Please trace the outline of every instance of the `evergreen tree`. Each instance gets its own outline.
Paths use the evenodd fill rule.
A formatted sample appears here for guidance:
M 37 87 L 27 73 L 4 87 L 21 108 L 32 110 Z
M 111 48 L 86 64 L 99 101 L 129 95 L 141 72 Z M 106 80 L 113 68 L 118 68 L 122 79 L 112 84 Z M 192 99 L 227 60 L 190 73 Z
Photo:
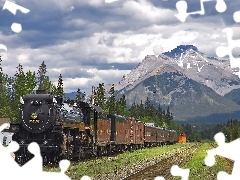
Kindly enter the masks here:
M 57 88 L 57 95 L 64 97 L 63 83 L 62 75 L 60 74 L 59 76 Z
M 94 86 L 92 86 L 92 91 L 91 95 L 89 99 L 89 103 L 94 104 L 92 105 L 96 105 L 95 98 L 96 100 L 96 91 Z
M 84 92 L 81 99 L 82 99 L 83 102 L 85 102 L 86 98 L 86 93 Z
M 148 96 L 145 102 L 145 114 L 146 116 L 150 116 L 151 114 L 151 104 L 149 99 Z
M 124 94 L 123 94 L 121 98 L 120 99 L 121 105 L 122 107 L 126 107 L 126 98 Z
M 12 115 L 12 111 L 10 105 L 10 99 L 7 92 L 6 87 L 6 76 L 3 72 L 2 66 L 1 62 L 2 63 L 1 55 L 0 57 L 0 93 L 1 91 L 0 96 L 0 117 L 3 118 L 13 118 L 11 117 Z
M 118 110 L 118 114 L 125 115 L 125 116 L 129 116 L 129 111 L 127 110 L 126 103 L 126 98 L 124 94 L 123 94 L 117 102 L 116 100 L 116 109 Z
M 163 117 L 161 105 L 159 103 L 158 110 L 158 116 L 159 124 L 162 125 L 163 123 Z
M 52 83 L 51 84 L 51 94 L 53 95 L 57 95 L 58 93 L 57 86 Z
M 96 101 L 95 103 L 96 105 L 101 107 L 101 108 L 105 110 L 106 113 L 106 109 L 105 105 L 106 103 L 106 99 L 105 92 L 104 83 L 100 83 L 98 89 L 97 87 L 96 96 L 95 102 Z
M 38 74 L 37 82 L 38 84 L 38 90 L 46 90 L 45 86 L 45 82 L 47 70 L 47 68 L 44 61 L 43 61 L 40 66 L 37 74 Z
M 80 88 L 78 88 L 76 96 L 76 100 L 79 101 L 81 101 L 81 93 Z
M 145 112 L 144 105 L 142 101 L 142 99 L 139 106 L 139 118 L 143 118 L 145 116 Z
M 38 75 L 37 80 L 38 86 L 38 90 L 44 90 L 47 92 L 45 93 L 50 93 L 53 87 L 51 82 L 49 78 L 46 74 L 47 72 L 47 68 L 45 62 L 43 61 L 40 66 L 37 74 Z
M 169 126 L 171 123 L 171 117 L 170 108 L 168 105 L 165 117 L 165 121 Z
M 110 95 L 108 99 L 106 105 L 107 110 L 108 108 L 108 113 L 111 114 L 117 113 L 116 112 L 115 102 L 116 104 L 115 95 L 114 85 L 113 83 L 111 89 L 110 87 L 109 95 Z
M 37 82 L 36 81 L 36 77 L 35 72 L 28 71 L 27 73 L 24 73 L 23 68 L 21 64 L 19 64 L 17 68 L 16 74 L 13 76 L 15 76 L 14 87 L 14 97 L 12 105 L 14 115 L 15 119 L 18 119 L 19 113 L 19 107 L 18 109 L 20 102 L 20 97 L 27 94 L 30 94 L 36 86 Z
M 135 101 L 130 108 L 129 110 L 130 112 L 131 117 L 137 117 L 137 107 Z

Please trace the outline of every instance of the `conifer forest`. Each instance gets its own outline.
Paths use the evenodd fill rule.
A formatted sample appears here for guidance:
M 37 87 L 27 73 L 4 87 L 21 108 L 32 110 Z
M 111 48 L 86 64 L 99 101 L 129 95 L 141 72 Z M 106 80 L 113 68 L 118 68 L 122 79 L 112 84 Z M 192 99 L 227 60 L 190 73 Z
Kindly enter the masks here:
M 104 87 L 104 83 L 100 83 L 94 92 L 94 104 L 103 108 L 105 113 L 111 113 L 135 118 L 148 123 L 153 123 L 157 126 L 175 130 L 179 133 L 186 133 L 188 141 L 196 141 L 208 139 L 213 140 L 213 135 L 220 131 L 226 133 L 229 140 L 239 136 L 240 124 L 237 120 L 234 121 L 230 120 L 225 124 L 218 124 L 209 129 L 200 130 L 196 128 L 194 129 L 191 124 L 177 124 L 174 120 L 169 106 L 165 109 L 162 108 L 160 103 L 157 108 L 153 106 L 148 99 L 144 103 L 142 100 L 140 104 L 133 103 L 130 108 L 127 108 L 125 95 L 123 94 L 120 98 L 116 98 L 115 94 L 114 85 L 111 88 L 107 93 Z M 59 95 L 65 98 L 65 93 L 63 80 L 64 78 L 60 73 L 57 85 L 55 85 L 47 74 L 48 72 L 46 63 L 44 61 L 40 64 L 37 72 L 30 70 L 26 72 L 21 64 L 18 64 L 16 68 L 16 72 L 13 77 L 9 76 L 2 67 L 2 60 L 0 55 L 0 118 L 10 118 L 11 122 L 18 122 L 19 112 L 20 97 L 26 94 L 30 94 L 35 90 L 43 90 L 54 95 Z M 81 88 L 76 89 L 77 94 L 75 99 L 82 101 L 91 101 L 92 95 L 88 100 L 85 94 L 81 92 Z

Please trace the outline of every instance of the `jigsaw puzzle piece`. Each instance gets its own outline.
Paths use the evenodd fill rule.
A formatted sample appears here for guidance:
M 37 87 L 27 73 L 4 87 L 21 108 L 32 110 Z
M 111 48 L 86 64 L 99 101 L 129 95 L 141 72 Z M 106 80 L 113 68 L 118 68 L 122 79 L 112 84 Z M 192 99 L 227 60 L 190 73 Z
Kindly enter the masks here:
M 215 163 L 215 154 L 214 153 L 210 153 L 210 151 L 208 151 L 207 154 L 208 154 L 206 158 L 204 160 L 205 164 L 210 167 L 212 167 Z
M 190 15 L 187 13 L 187 8 L 188 6 L 186 1 L 178 1 L 176 4 L 176 9 L 178 10 L 178 14 L 175 14 L 175 18 L 176 16 L 181 22 L 185 22 L 186 18 Z
M 218 147 L 212 149 L 207 151 L 208 155 L 205 159 L 206 163 L 206 165 L 210 164 L 214 164 L 213 159 L 214 156 L 217 155 L 230 159 L 234 161 L 234 160 L 238 159 L 238 149 L 240 149 L 240 143 L 239 139 L 237 139 L 229 143 L 225 143 L 225 137 L 223 133 L 221 131 L 214 136 L 214 138 L 218 145 Z
M 68 160 L 61 160 L 59 164 L 60 170 L 61 168 L 61 173 L 65 173 L 69 167 L 70 165 L 70 161 Z
M 227 8 L 226 4 L 224 0 L 217 0 L 217 2 L 215 8 L 219 13 L 221 13 L 225 12 Z
M 33 142 L 28 145 L 28 151 L 34 155 L 34 157 L 21 167 L 23 171 L 30 171 L 30 173 L 34 175 L 34 173 L 37 173 L 43 170 L 42 166 L 42 162 L 43 162 L 41 154 L 39 145 L 35 142 Z
M 239 23 L 240 21 L 240 11 L 236 11 L 233 15 L 233 18 L 235 22 Z
M 155 180 L 165 180 L 165 178 L 161 176 L 158 176 L 153 179 Z
M 0 148 L 0 158 L 1 162 L 0 164 L 1 174 L 4 178 L 4 176 L 10 177 L 9 176 L 14 179 L 15 177 L 16 179 L 21 171 L 20 167 L 13 158 L 12 156 L 12 152 L 16 152 L 19 148 L 19 144 L 17 142 L 13 141 L 6 147 L 4 147 L 1 143 Z M 2 131 L 7 128 L 9 127 L 9 123 L 6 123 L 0 126 L 0 131 Z M 14 173 L 12 173 L 13 171 L 14 169 Z
M 45 178 L 50 179 L 65 180 L 71 180 L 65 173 L 69 167 L 70 165 L 70 161 L 68 160 L 61 160 L 59 164 L 60 170 L 62 170 L 58 173 L 54 172 L 43 172 L 42 175 L 41 179 L 47 179 Z
M 84 176 L 80 179 L 83 180 L 90 180 L 92 179 L 88 176 Z
M 217 179 L 220 180 L 231 180 L 232 178 L 232 176 L 225 172 L 221 171 L 220 171 L 217 176 Z
M 234 173 L 237 171 L 233 170 L 232 174 L 229 174 L 223 171 L 220 171 L 217 176 L 217 179 L 220 180 L 239 180 L 239 173 Z M 234 165 L 234 168 L 236 168 L 236 165 Z M 238 170 L 239 172 L 239 167 L 237 168 Z
M 28 146 L 28 151 L 34 155 L 34 159 L 33 157 L 28 163 L 21 167 L 20 166 L 13 158 L 12 159 L 11 152 L 15 152 L 19 149 L 19 145 L 17 142 L 13 141 L 6 147 L 2 146 L 4 145 L 0 145 L 0 165 L 1 173 L 2 177 L 7 177 L 7 179 L 19 179 L 30 180 L 34 179 L 37 180 L 48 179 L 67 180 L 71 180 L 65 173 L 67 169 L 68 169 L 70 165 L 70 161 L 66 160 L 64 160 L 60 161 L 59 166 L 61 170 L 61 172 L 43 172 L 42 167 L 42 159 L 39 146 L 37 143 L 33 142 Z M 0 131 L 2 131 L 10 126 L 6 123 L 0 126 Z
M 58 172 L 48 172 L 41 170 L 43 169 L 36 168 L 36 170 L 32 171 L 34 168 L 34 164 L 42 167 L 42 165 L 41 160 L 40 162 L 38 157 L 37 159 L 36 159 L 30 163 L 31 159 L 27 164 L 26 162 L 27 166 L 24 167 L 24 169 L 22 169 L 21 174 L 23 175 L 24 173 L 27 174 L 26 178 L 23 179 L 27 180 L 38 179 L 40 180 L 47 179 L 67 180 L 71 180 L 65 173 L 67 169 L 68 169 L 70 165 L 70 161 L 66 160 L 61 160 L 59 164 L 60 170 L 62 171 Z M 38 154 L 36 146 L 35 145 L 29 148 L 30 149 L 32 148 L 33 151 L 32 152 L 36 155 Z M 33 167 L 29 166 L 32 165 Z M 32 159 L 33 160 L 35 157 Z
M 182 180 L 188 180 L 190 169 L 183 169 L 178 167 L 180 166 L 175 165 L 171 167 L 171 174 L 174 176 L 178 176 L 182 177 Z
M 180 166 L 176 165 L 173 165 L 171 168 L 171 174 L 174 176 L 179 176 L 183 178 L 180 180 L 188 180 L 190 169 L 183 169 L 178 167 Z M 157 176 L 154 180 L 165 180 L 165 178 L 161 176 Z
M 0 44 L 0 49 L 2 49 L 6 51 L 7 51 L 7 47 L 3 44 Z
M 218 147 L 207 151 L 208 154 L 206 158 L 205 159 L 205 164 L 208 166 L 213 166 L 215 162 L 215 156 L 218 155 L 234 161 L 234 166 L 232 170 L 232 174 L 230 175 L 224 172 L 220 172 L 218 175 L 220 179 L 236 179 L 240 177 L 240 170 L 239 172 L 240 166 L 240 158 L 239 154 L 240 144 L 240 139 L 237 139 L 229 143 L 225 143 L 225 137 L 223 133 L 219 132 L 214 137 L 214 138 L 218 145 Z
M 12 14 L 16 15 L 17 10 L 21 11 L 22 13 L 26 13 L 25 14 L 30 12 L 30 10 L 14 3 L 10 1 L 6 0 L 4 5 L 2 9 L 5 10 L 5 9 L 9 10 Z
M 175 18 L 176 16 L 181 22 L 185 22 L 187 17 L 190 15 L 196 14 L 203 15 L 205 14 L 205 10 L 204 5 L 203 3 L 207 1 L 214 1 L 212 0 L 202 0 L 200 1 L 201 9 L 200 11 L 190 12 L 192 13 L 187 13 L 187 11 L 188 5 L 186 1 L 182 0 L 181 0 L 176 3 L 176 9 L 178 10 L 178 14 L 175 14 Z M 215 9 L 220 13 L 221 13 L 225 12 L 227 8 L 226 4 L 224 0 L 215 0 L 217 1 L 216 4 Z
M 5 9 L 9 10 L 12 14 L 16 15 L 17 10 L 21 11 L 22 13 L 26 13 L 25 14 L 30 12 L 30 10 L 14 3 L 7 0 L 6 0 L 2 10 L 6 10 Z M 22 31 L 22 25 L 18 23 L 12 23 L 11 28 L 13 32 L 18 33 Z
M 5 123 L 1 125 L 0 128 L 0 132 L 1 132 L 5 129 L 9 128 L 10 124 L 9 123 Z
M 228 55 L 230 60 L 231 68 L 239 68 L 240 66 L 240 58 L 235 58 L 232 54 L 232 50 L 236 47 L 240 47 L 240 39 L 236 40 L 234 40 L 232 39 L 233 35 L 233 30 L 230 28 L 226 28 L 222 31 L 225 32 L 227 35 L 228 47 L 220 46 L 216 48 L 216 55 L 221 58 L 222 57 L 226 56 L 227 55 Z
M 207 151 L 208 154 L 204 161 L 205 161 L 205 163 L 206 165 L 211 167 L 212 166 L 215 164 L 215 154 L 216 156 L 218 152 L 219 154 L 219 148 L 223 147 L 224 149 L 226 144 L 225 141 L 225 137 L 223 133 L 221 132 L 220 132 L 218 133 L 214 136 L 214 138 L 218 145 L 218 147 L 211 150 Z

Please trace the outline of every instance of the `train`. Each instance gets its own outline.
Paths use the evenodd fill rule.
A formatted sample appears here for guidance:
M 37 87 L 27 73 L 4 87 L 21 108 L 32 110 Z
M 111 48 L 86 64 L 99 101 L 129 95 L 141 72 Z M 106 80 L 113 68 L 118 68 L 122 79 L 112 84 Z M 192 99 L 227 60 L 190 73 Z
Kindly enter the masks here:
M 186 135 L 185 133 L 180 133 L 179 135 L 178 142 L 181 143 L 186 143 L 186 138 L 187 140 Z
M 10 128 L 5 131 L 13 133 L 12 140 L 17 142 L 20 146 L 19 150 L 15 153 L 15 160 L 20 164 L 24 164 L 34 156 L 27 150 L 28 146 L 31 142 L 36 142 L 40 145 L 41 154 L 43 158 L 43 164 L 54 164 L 58 162 L 62 159 L 77 160 L 98 156 L 110 155 L 127 151 L 132 151 L 143 148 L 165 145 L 177 143 L 179 140 L 179 136 L 176 131 L 154 126 L 154 124 L 146 123 L 132 117 L 127 117 L 115 114 L 108 114 L 104 113 L 101 107 L 86 102 L 76 101 L 64 101 L 62 97 L 49 94 L 46 94 L 45 91 L 37 91 L 36 94 L 28 94 L 21 97 L 20 106 L 19 123 L 10 123 Z

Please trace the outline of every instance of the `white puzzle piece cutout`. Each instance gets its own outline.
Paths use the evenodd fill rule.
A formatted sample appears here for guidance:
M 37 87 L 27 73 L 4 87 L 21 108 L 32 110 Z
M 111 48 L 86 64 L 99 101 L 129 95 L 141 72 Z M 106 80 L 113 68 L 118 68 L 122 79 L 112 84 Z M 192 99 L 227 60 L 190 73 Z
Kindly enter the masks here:
M 6 10 L 5 9 L 9 10 L 12 14 L 16 15 L 17 10 L 21 11 L 22 13 L 26 13 L 25 14 L 30 12 L 30 10 L 14 3 L 7 0 L 6 0 L 2 10 Z M 11 26 L 11 28 L 13 32 L 18 33 L 22 31 L 22 27 L 21 24 L 17 23 L 14 22 Z
M 205 10 L 204 5 L 203 3 L 209 1 L 216 1 L 216 4 L 215 9 L 220 13 L 221 13 L 225 12 L 227 8 L 226 4 L 224 0 L 201 0 L 200 2 L 201 6 L 201 10 L 200 11 L 192 12 L 187 13 L 187 10 L 188 6 L 186 1 L 182 0 L 181 0 L 176 3 L 176 9 L 178 10 L 178 14 L 175 14 L 175 17 L 179 19 L 181 22 L 185 22 L 187 17 L 190 15 L 199 14 L 199 15 L 203 15 L 205 14 Z
M 218 180 L 235 180 L 239 179 L 240 175 L 240 158 L 239 154 L 240 144 L 240 139 L 237 139 L 231 142 L 227 143 L 225 143 L 225 137 L 223 133 L 221 131 L 214 136 L 214 138 L 218 145 L 218 147 L 207 151 L 208 154 L 206 158 L 205 159 L 205 164 L 208 166 L 213 166 L 215 163 L 215 155 L 218 155 L 229 159 L 234 161 L 234 166 L 231 175 L 225 172 L 221 171 L 219 172 L 217 176 Z
M 240 68 L 240 57 L 236 58 L 233 56 L 232 51 L 235 47 L 240 47 L 240 39 L 234 40 L 232 39 L 233 35 L 233 30 L 230 28 L 226 28 L 222 31 L 225 32 L 227 35 L 227 39 L 228 45 L 227 47 L 223 46 L 220 46 L 216 48 L 216 53 L 218 57 L 223 57 L 227 55 L 228 55 L 230 60 L 231 68 Z M 240 73 L 239 76 L 240 78 Z
M 66 160 L 61 160 L 59 164 L 59 166 L 61 170 L 61 172 L 44 172 L 42 166 L 42 162 L 43 162 L 41 154 L 39 145 L 33 141 L 30 145 L 29 143 L 28 149 L 34 156 L 34 157 L 21 167 L 18 164 L 13 158 L 11 154 L 12 152 L 16 152 L 19 148 L 19 144 L 17 142 L 13 141 L 7 146 L 9 147 L 4 147 L 1 143 L 0 146 L 0 156 L 1 162 L 0 160 L 1 177 L 7 177 L 8 180 L 22 179 L 27 180 L 49 180 L 55 179 L 60 180 L 71 180 L 65 173 L 69 167 L 70 165 L 70 161 Z M 7 128 L 10 124 L 6 123 L 0 126 L 0 132 Z M 88 180 L 91 178 L 87 176 L 84 176 L 80 179 L 84 180 Z
M 181 178 L 181 180 L 188 180 L 189 175 L 190 171 L 190 169 L 183 169 L 178 167 L 180 166 L 176 165 L 173 165 L 171 168 L 171 174 L 174 176 L 180 176 Z M 154 180 L 165 180 L 165 178 L 161 176 L 157 176 Z

